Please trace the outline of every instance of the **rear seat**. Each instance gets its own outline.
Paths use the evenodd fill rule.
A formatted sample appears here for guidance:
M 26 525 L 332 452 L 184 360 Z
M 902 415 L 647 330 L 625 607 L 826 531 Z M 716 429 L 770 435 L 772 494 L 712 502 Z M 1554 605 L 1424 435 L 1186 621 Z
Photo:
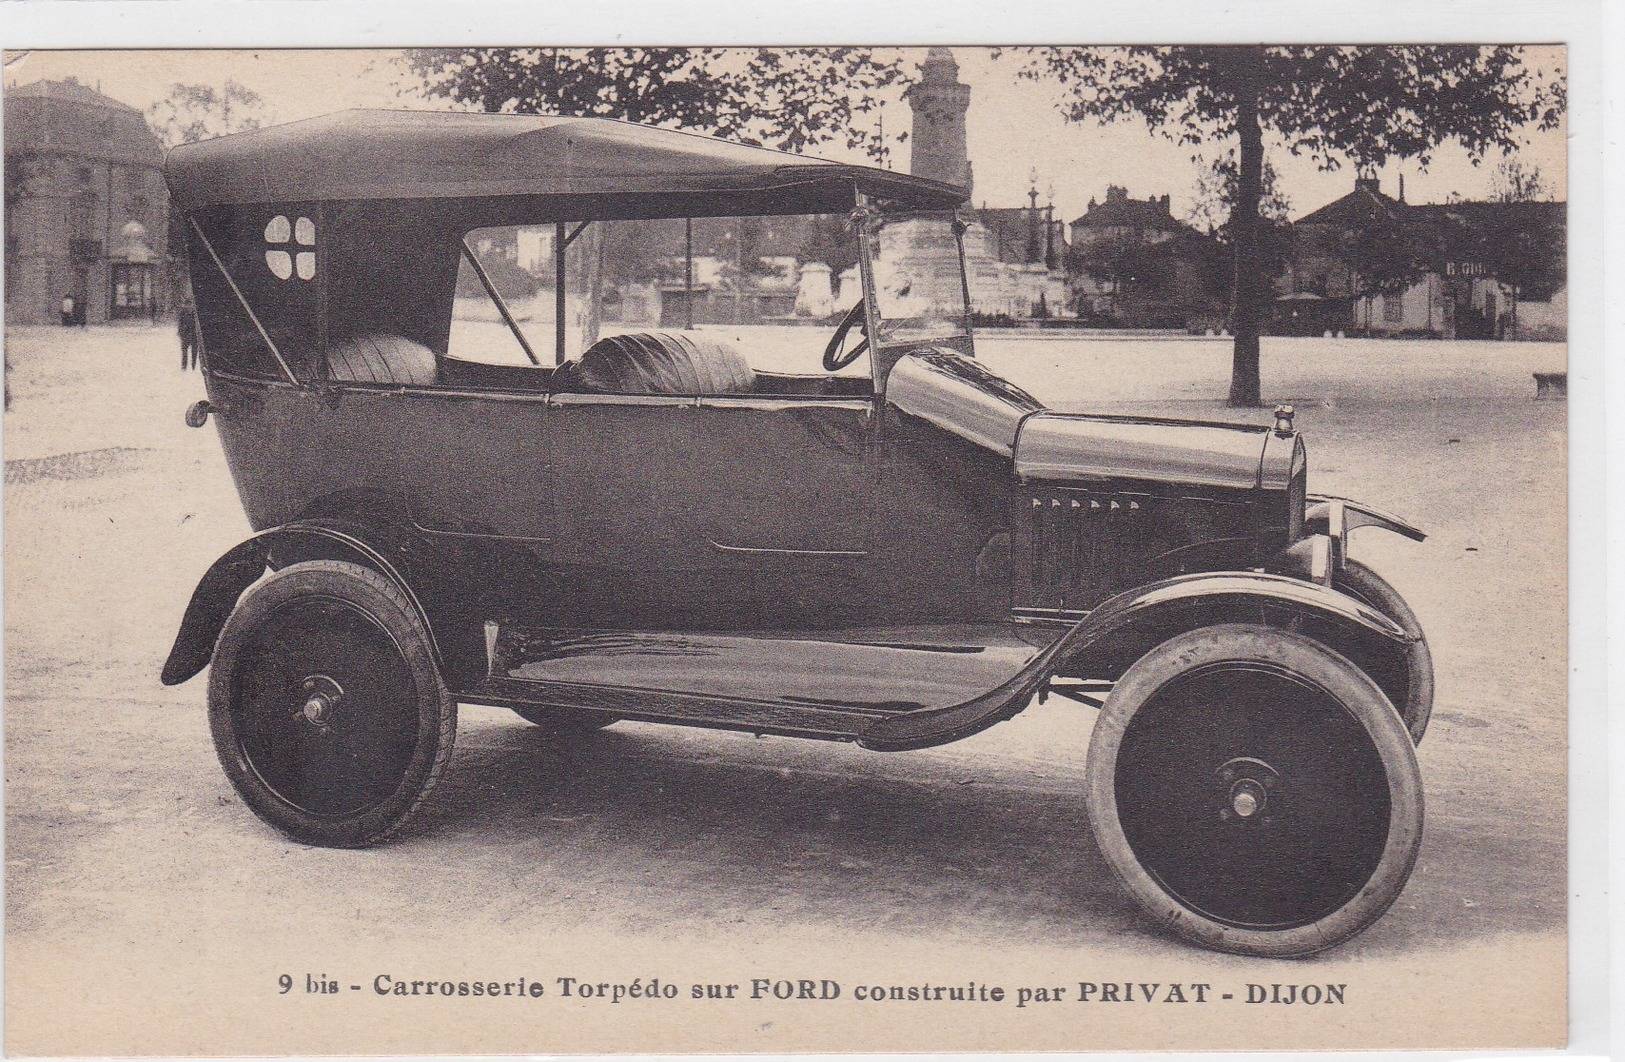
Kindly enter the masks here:
M 637 333 L 603 338 L 586 350 L 580 359 L 565 364 L 554 374 L 552 390 L 564 392 L 614 394 L 704 395 L 751 394 L 755 386 L 755 374 L 742 355 L 727 345 L 708 338 L 669 333 Z
M 437 358 L 430 348 L 399 335 L 372 333 L 347 339 L 329 350 L 327 357 L 329 379 L 347 382 L 427 386 L 437 383 Z

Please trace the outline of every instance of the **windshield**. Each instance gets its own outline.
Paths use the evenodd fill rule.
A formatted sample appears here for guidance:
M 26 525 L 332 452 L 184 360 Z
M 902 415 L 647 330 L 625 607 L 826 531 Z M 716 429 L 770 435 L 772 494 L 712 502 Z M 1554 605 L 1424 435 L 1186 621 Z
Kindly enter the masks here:
M 970 322 L 966 301 L 962 253 L 956 216 L 951 213 L 884 215 L 871 225 L 868 243 L 881 346 L 970 335 Z

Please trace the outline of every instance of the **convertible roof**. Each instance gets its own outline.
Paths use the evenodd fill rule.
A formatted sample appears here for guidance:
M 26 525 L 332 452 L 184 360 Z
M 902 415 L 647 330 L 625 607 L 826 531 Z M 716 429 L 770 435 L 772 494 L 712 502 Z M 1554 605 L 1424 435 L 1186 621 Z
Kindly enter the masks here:
M 799 202 L 824 203 L 853 186 L 917 209 L 952 208 L 965 200 L 964 189 L 871 167 L 848 165 L 681 132 L 602 119 L 517 114 L 354 110 L 174 148 L 166 158 L 165 173 L 175 202 L 187 209 L 216 205 L 315 201 L 477 198 L 519 196 L 631 195 L 741 197 L 739 213 L 747 213 L 752 195 L 781 209 Z

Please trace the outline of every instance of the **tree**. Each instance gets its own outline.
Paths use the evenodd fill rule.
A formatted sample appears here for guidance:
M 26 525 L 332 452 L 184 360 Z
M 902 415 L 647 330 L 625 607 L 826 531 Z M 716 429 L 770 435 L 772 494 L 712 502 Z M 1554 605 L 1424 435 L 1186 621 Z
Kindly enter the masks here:
M 1513 290 L 1513 328 L 1517 327 L 1517 304 L 1523 297 L 1548 298 L 1566 281 L 1566 222 L 1561 205 L 1550 202 L 1552 190 L 1537 166 L 1526 166 L 1517 158 L 1507 158 L 1498 163 L 1490 200 L 1499 207 L 1485 211 L 1481 231 L 1483 257 L 1494 276 Z
M 1048 47 L 1028 50 L 1023 76 L 1054 79 L 1061 86 L 1061 110 L 1070 120 L 1108 122 L 1134 116 L 1180 144 L 1232 141 L 1237 149 L 1238 181 L 1231 223 L 1234 263 L 1232 327 L 1235 335 L 1229 401 L 1232 406 L 1256 406 L 1260 403 L 1259 336 L 1267 287 L 1259 267 L 1259 207 L 1263 189 L 1264 130 L 1271 130 L 1289 152 L 1310 157 L 1329 170 L 1346 161 L 1373 168 L 1392 158 L 1427 160 L 1440 143 L 1458 141 L 1478 161 L 1490 148 L 1511 149 L 1521 142 L 1527 126 L 1555 127 L 1562 119 L 1567 92 L 1559 76 L 1525 64 L 1523 49 L 1511 46 L 1435 45 L 1395 46 L 1228 46 L 1077 48 Z
M 1517 304 L 1523 299 L 1547 300 L 1566 283 L 1566 223 L 1562 204 L 1524 200 L 1497 203 L 1485 212 L 1479 230 L 1482 257 L 1491 275 L 1512 289 L 1512 326 L 1518 327 Z
M 1338 256 L 1349 270 L 1352 294 L 1361 299 L 1377 295 L 1398 296 L 1435 268 L 1444 251 L 1439 242 L 1439 232 L 1425 221 L 1408 216 L 1406 211 L 1378 206 L 1358 225 L 1337 234 Z
M 174 83 L 168 95 L 151 106 L 146 112 L 149 124 L 167 148 L 260 128 L 266 116 L 262 98 L 255 92 L 229 77 L 221 86 Z
M 1189 223 L 1211 237 L 1207 244 L 1199 248 L 1205 288 L 1220 306 L 1233 304 L 1234 217 L 1240 182 L 1239 164 L 1234 152 L 1227 152 L 1205 166 L 1196 180 Z M 1259 210 L 1258 249 L 1254 270 L 1271 281 L 1281 276 L 1293 252 L 1293 232 L 1290 222 L 1291 200 L 1279 186 L 1279 174 L 1267 157 L 1261 167 Z
M 802 243 L 796 250 L 796 257 L 803 262 L 821 262 L 830 267 L 832 276 L 837 277 L 845 270 L 856 264 L 858 259 L 857 242 L 848 219 L 837 215 L 818 215 L 807 217 Z
M 1514 203 L 1548 201 L 1552 193 L 1550 188 L 1537 166 L 1526 166 L 1517 158 L 1507 157 L 1498 164 L 1491 192 L 1491 201 L 1499 203 Z
M 1070 272 L 1083 274 L 1098 283 L 1107 285 L 1115 301 L 1138 294 L 1159 295 L 1165 293 L 1175 276 L 1174 239 L 1152 241 L 1136 235 L 1113 235 L 1075 245 L 1068 250 L 1067 263 Z
M 879 160 L 885 155 L 882 133 L 859 119 L 882 104 L 884 90 L 904 83 L 903 51 L 859 48 L 590 48 L 586 49 L 470 48 L 410 50 L 403 60 L 431 94 L 493 112 L 529 112 L 601 117 L 688 130 L 789 151 L 801 151 L 817 144 L 839 139 Z
M 1204 165 L 1194 184 L 1191 208 L 1186 220 L 1191 226 L 1208 235 L 1223 238 L 1228 231 L 1239 195 L 1239 166 L 1233 150 Z M 1261 169 L 1259 217 L 1269 223 L 1284 223 L 1290 220 L 1291 200 L 1280 187 L 1278 171 L 1266 156 Z M 1194 161 L 1205 162 L 1199 155 Z

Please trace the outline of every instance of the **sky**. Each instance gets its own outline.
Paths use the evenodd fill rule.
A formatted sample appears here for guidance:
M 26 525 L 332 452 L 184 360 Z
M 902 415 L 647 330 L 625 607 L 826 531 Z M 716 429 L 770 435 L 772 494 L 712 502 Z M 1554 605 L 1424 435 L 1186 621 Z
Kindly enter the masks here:
M 1137 120 L 1104 125 L 1068 123 L 1059 112 L 1054 84 L 1016 78 L 1017 62 L 976 47 L 955 48 L 961 80 L 972 88 L 966 135 L 975 179 L 973 202 L 979 206 L 1025 206 L 1029 187 L 1038 187 L 1041 203 L 1054 201 L 1058 216 L 1068 221 L 1083 213 L 1091 198 L 1104 199 L 1109 183 L 1124 186 L 1135 199 L 1169 195 L 1176 218 L 1188 215 L 1200 167 L 1191 161 L 1193 149 L 1215 156 L 1223 146 L 1192 149 L 1152 134 Z M 33 51 L 6 55 L 5 86 L 70 76 L 142 111 L 166 95 L 175 82 L 222 85 L 229 76 L 263 96 L 269 119 L 287 122 L 350 107 L 448 107 L 446 101 L 426 99 L 389 51 L 331 49 L 296 51 Z M 1476 200 L 1490 194 L 1498 155 L 1475 167 L 1461 148 L 1447 144 L 1425 170 L 1414 161 L 1388 164 L 1379 174 L 1384 192 L 1396 196 L 1401 175 L 1409 202 L 1441 202 L 1453 195 Z M 1278 148 L 1269 153 L 1295 218 L 1347 194 L 1356 176 L 1349 166 L 1329 173 Z M 1515 154 L 1525 167 L 1537 167 L 1557 198 L 1566 198 L 1566 141 L 1564 131 L 1528 131 L 1528 143 Z M 895 93 L 878 114 L 893 148 L 890 165 L 906 170 L 908 150 L 896 137 L 912 124 L 907 104 Z M 1565 58 L 1562 47 L 1529 48 L 1529 64 L 1561 70 Z M 830 158 L 866 161 L 835 145 L 822 145 L 811 152 Z

